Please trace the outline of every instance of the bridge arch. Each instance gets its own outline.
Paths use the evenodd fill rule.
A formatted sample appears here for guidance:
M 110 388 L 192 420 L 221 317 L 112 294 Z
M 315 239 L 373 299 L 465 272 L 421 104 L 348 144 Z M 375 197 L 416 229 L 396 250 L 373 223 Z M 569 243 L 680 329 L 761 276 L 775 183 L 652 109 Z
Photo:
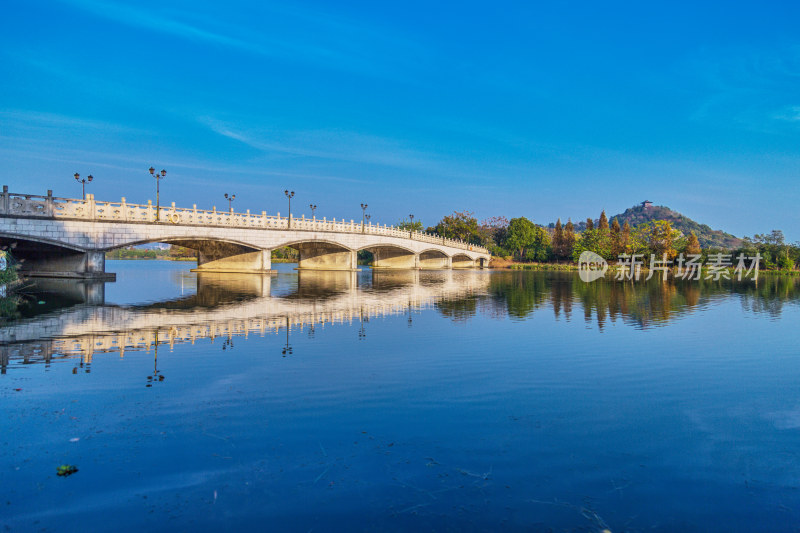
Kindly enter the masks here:
M 473 258 L 466 254 L 462 253 L 456 253 L 451 257 L 452 264 L 452 268 L 473 268 L 476 262 Z
M 311 238 L 280 243 L 277 247 L 290 247 L 299 251 L 300 257 L 298 263 L 298 270 L 357 270 L 357 251 L 338 241 L 322 239 L 309 239 Z
M 0 237 L 0 247 L 10 249 L 13 256 L 18 262 L 18 267 L 23 275 L 30 276 L 40 275 L 47 276 L 63 276 L 72 277 L 78 272 L 84 272 L 90 275 L 105 273 L 105 257 L 103 252 L 91 252 L 80 246 L 57 239 L 36 235 L 23 235 L 5 232 Z
M 413 269 L 418 268 L 418 254 L 410 247 L 387 242 L 379 242 L 373 244 L 367 245 L 360 248 L 362 250 L 367 250 L 373 254 L 372 269 Z
M 419 264 L 421 269 L 443 269 L 450 268 L 452 263 L 451 257 L 441 250 L 431 248 L 420 252 L 419 257 Z

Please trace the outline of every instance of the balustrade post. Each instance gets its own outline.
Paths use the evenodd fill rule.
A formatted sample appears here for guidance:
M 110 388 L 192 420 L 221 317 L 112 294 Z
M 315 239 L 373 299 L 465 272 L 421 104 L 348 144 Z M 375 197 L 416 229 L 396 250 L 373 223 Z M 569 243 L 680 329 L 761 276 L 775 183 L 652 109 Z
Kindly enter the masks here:
M 127 210 L 126 197 L 121 197 L 121 209 L 122 213 L 121 218 L 124 222 L 128 220 L 128 214 Z
M 54 216 L 54 207 L 53 190 L 47 190 L 47 196 L 45 204 L 45 216 L 52 217 Z
M 153 215 L 153 211 L 152 200 L 148 200 L 147 203 L 147 218 L 148 222 L 150 221 L 154 221 Z
M 265 229 L 267 226 L 267 216 L 266 211 L 262 211 L 262 224 Z
M 95 201 L 94 194 L 90 193 L 87 193 L 87 200 L 89 203 L 90 217 L 92 220 L 96 219 L 96 206 Z

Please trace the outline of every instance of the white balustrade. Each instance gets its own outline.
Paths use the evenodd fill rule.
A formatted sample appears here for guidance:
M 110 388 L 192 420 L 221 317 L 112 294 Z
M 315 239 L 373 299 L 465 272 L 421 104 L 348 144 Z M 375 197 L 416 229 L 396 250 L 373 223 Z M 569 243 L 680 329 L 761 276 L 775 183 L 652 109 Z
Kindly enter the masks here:
M 176 207 L 174 202 L 169 206 L 160 206 L 158 216 L 151 200 L 145 205 L 127 203 L 124 197 L 118 202 L 95 201 L 93 194 L 87 194 L 85 200 L 54 197 L 50 191 L 44 196 L 9 193 L 5 185 L 0 200 L 0 215 L 9 216 L 54 218 L 61 219 L 79 219 L 184 225 L 258 228 L 275 230 L 288 229 L 311 231 L 350 233 L 360 233 L 398 237 L 489 254 L 488 249 L 461 241 L 414 231 L 410 231 L 391 226 L 370 223 L 362 226 L 360 222 L 321 218 L 295 218 L 281 217 L 279 212 L 273 216 L 263 211 L 258 215 L 248 212 L 240 213 L 197 209 L 196 204 L 191 208 Z

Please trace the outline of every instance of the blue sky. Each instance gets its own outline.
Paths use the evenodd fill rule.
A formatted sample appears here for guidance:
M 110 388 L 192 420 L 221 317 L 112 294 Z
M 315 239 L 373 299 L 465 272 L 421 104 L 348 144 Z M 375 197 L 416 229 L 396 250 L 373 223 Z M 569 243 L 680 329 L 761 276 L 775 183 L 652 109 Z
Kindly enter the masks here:
M 800 4 L 793 2 L 740 3 L 562 2 L 431 3 L 427 2 L 182 2 L 70 0 L 54 1 L 6 2 L 0 26 L 0 159 L 11 191 L 78 197 L 81 189 L 71 177 L 74 172 L 96 176 L 89 189 L 99 199 L 145 202 L 156 195 L 147 167 L 167 168 L 161 199 L 199 207 L 224 206 L 223 193 L 237 193 L 236 209 L 286 213 L 285 188 L 296 191 L 292 212 L 308 215 L 308 203 L 318 204 L 318 216 L 359 219 L 363 201 L 376 221 L 393 223 L 412 212 L 428 226 L 455 210 L 473 211 L 478 218 L 526 216 L 540 223 L 617 213 L 645 198 L 740 236 L 782 228 L 790 240 L 800 240 Z

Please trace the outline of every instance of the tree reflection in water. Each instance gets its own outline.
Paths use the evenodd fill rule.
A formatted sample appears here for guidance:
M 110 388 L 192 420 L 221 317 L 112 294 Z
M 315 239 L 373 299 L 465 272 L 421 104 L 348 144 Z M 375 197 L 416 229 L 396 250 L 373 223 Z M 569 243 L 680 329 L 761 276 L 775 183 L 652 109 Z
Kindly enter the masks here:
M 55 357 L 81 355 L 81 362 L 88 365 L 94 352 L 148 350 L 154 346 L 223 337 L 223 350 L 233 348 L 234 337 L 247 336 L 250 332 L 286 334 L 282 356 L 293 354 L 289 332 L 307 329 L 311 339 L 317 326 L 359 323 L 358 339 L 366 339 L 365 324 L 374 316 L 405 315 L 408 328 L 414 326 L 414 316 L 430 308 L 454 322 L 466 322 L 478 314 L 496 319 L 527 320 L 542 311 L 551 311 L 556 319 L 570 320 L 579 312 L 587 323 L 595 323 L 601 329 L 618 320 L 637 328 L 656 327 L 725 299 L 737 298 L 747 312 L 778 317 L 786 305 L 796 305 L 800 299 L 800 277 L 762 275 L 758 281 L 626 281 L 600 280 L 585 284 L 573 273 L 553 272 L 406 271 L 365 271 L 360 273 L 302 271 L 279 278 L 268 276 L 209 274 L 198 275 L 195 294 L 141 305 L 123 306 L 105 305 L 103 286 L 38 280 L 29 290 L 29 301 L 46 294 L 50 304 L 39 315 L 27 309 L 0 329 L 0 370 L 4 371 L 11 360 L 48 362 Z

